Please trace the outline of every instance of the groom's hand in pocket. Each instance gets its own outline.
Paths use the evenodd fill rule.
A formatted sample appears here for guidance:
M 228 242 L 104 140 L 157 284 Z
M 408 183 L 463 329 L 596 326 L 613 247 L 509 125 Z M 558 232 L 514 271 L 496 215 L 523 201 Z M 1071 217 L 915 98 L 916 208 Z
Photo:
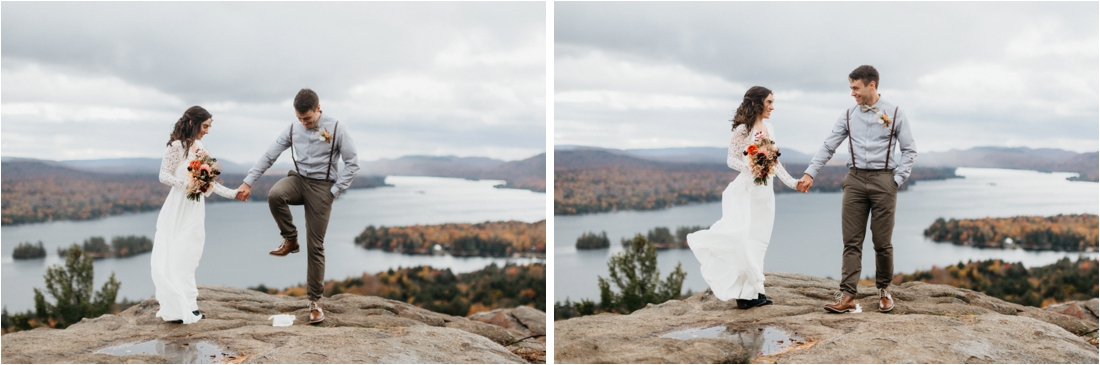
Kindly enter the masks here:
M 238 188 L 238 192 L 236 198 L 238 200 L 242 201 L 246 201 L 250 198 L 251 188 L 247 183 L 242 183 L 242 185 Z

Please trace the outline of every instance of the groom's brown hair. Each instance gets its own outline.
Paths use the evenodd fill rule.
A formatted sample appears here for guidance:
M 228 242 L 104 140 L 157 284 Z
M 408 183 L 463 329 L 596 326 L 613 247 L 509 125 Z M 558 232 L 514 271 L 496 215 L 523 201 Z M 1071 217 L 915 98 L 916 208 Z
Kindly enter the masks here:
M 873 66 L 867 65 L 863 65 L 858 67 L 849 74 L 848 78 L 851 80 L 861 80 L 865 86 L 869 86 L 870 82 L 874 81 L 876 85 L 876 89 L 880 87 L 879 78 L 879 74 Z
M 307 111 L 315 109 L 319 103 L 319 97 L 314 91 L 308 88 L 302 88 L 293 100 L 294 108 L 299 113 L 306 113 Z

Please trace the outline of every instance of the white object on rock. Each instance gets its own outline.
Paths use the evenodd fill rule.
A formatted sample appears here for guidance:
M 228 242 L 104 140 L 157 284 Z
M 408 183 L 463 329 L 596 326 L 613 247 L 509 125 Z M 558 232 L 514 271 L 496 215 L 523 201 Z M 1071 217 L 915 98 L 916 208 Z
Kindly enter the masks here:
M 268 318 L 270 320 L 274 320 L 273 326 L 278 327 L 283 327 L 292 325 L 295 319 L 295 315 L 280 314 L 282 315 L 273 315 Z

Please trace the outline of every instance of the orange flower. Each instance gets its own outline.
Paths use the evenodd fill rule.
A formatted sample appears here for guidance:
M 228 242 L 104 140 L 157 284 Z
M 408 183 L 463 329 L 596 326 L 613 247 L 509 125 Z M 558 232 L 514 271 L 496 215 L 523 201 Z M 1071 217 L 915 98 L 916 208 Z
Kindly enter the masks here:
M 749 154 L 754 154 L 758 151 L 758 147 L 755 145 L 749 145 L 746 150 Z
M 193 170 L 199 169 L 201 167 L 202 163 L 198 160 L 194 160 L 190 161 L 189 167 Z

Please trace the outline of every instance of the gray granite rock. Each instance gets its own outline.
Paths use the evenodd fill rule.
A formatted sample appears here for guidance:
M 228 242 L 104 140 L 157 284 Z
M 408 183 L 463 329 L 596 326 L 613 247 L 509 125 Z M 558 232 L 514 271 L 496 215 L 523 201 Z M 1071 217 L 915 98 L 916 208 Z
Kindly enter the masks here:
M 741 310 L 732 302 L 723 302 L 704 292 L 685 299 L 652 305 L 628 315 L 605 314 L 555 321 L 555 363 L 723 363 L 748 361 L 768 363 L 1098 363 L 1097 347 L 1087 341 L 1089 331 L 1095 334 L 1096 324 L 1055 312 L 1010 303 L 966 289 L 915 282 L 892 287 L 896 308 L 890 313 L 877 312 L 878 294 L 874 287 L 859 287 L 857 298 L 863 309 L 862 313 L 837 314 L 825 313 L 823 306 L 832 302 L 839 282 L 805 275 L 767 272 L 765 284 L 768 298 L 774 301 L 774 305 Z
M 242 363 L 527 363 L 512 351 L 523 353 L 522 347 L 511 345 L 517 338 L 505 328 L 463 318 L 428 311 L 406 303 L 375 297 L 342 294 L 321 300 L 327 317 L 320 325 L 308 325 L 307 299 L 266 294 L 250 290 L 226 287 L 199 286 L 199 309 L 208 317 L 192 325 L 170 324 L 154 316 L 160 305 L 153 299 L 146 300 L 119 314 L 84 320 L 64 330 L 43 328 L 9 334 L 2 337 L 2 363 L 169 363 L 169 357 L 155 354 L 119 356 L 95 352 L 108 347 L 157 340 L 177 346 L 202 343 L 214 346 L 224 361 Z M 296 315 L 294 326 L 274 328 L 268 317 L 277 314 Z

